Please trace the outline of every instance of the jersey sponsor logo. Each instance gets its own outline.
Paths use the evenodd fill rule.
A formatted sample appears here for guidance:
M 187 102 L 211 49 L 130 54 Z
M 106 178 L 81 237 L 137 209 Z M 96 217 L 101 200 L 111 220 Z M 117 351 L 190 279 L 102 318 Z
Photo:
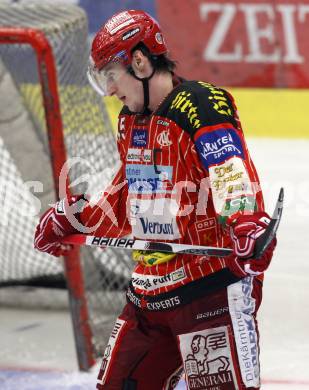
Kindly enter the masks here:
M 229 184 L 227 187 L 227 192 L 229 195 L 233 195 L 237 194 L 238 195 L 241 193 L 246 193 L 251 192 L 251 186 L 247 183 L 240 183 L 238 184 Z
M 136 27 L 138 28 L 132 29 L 127 32 L 122 36 L 122 40 L 124 41 L 128 39 L 137 34 L 140 30 L 140 28 Z
M 139 298 L 134 292 L 129 289 L 128 288 L 126 295 L 130 302 L 132 302 L 132 303 L 140 308 L 145 309 L 152 311 L 159 311 L 169 309 L 171 309 L 180 305 L 181 305 L 181 300 L 179 296 L 173 296 L 173 297 L 162 300 L 158 300 L 154 302 L 148 302 L 146 297 Z
M 249 211 L 251 212 L 255 210 L 256 203 L 255 196 L 253 195 L 243 195 L 245 196 L 240 196 L 233 199 L 228 199 L 219 203 L 222 210 L 220 213 L 223 216 L 229 216 L 240 211 L 244 212 L 245 211 Z
M 180 297 L 179 296 L 175 296 L 167 299 L 154 302 L 146 302 L 146 305 L 145 305 L 148 310 L 152 310 L 152 311 L 168 309 L 173 308 L 180 305 L 181 303 Z
M 179 210 L 179 205 L 175 199 L 157 197 L 154 199 L 149 198 L 145 199 L 135 198 L 130 198 L 130 209 L 133 206 L 138 206 L 138 212 L 134 215 L 130 215 L 130 223 L 132 227 L 132 235 L 136 238 L 143 238 L 169 240 L 173 240 L 179 238 L 180 234 L 176 219 L 176 216 Z
M 190 92 L 182 91 L 177 94 L 172 103 L 170 108 L 171 110 L 173 109 L 177 110 L 186 115 L 189 121 L 193 128 L 197 129 L 201 126 L 201 122 L 198 116 L 198 109 L 196 105 L 194 105 L 190 98 L 191 94 Z
M 152 222 L 147 218 L 140 218 L 140 220 L 144 234 L 148 234 L 148 233 L 152 234 L 167 235 L 174 235 L 173 225 L 173 221 L 170 222 L 172 223 L 166 223 Z
M 225 96 L 225 92 L 219 88 L 216 87 L 211 84 L 199 81 L 198 83 L 202 86 L 202 87 L 207 88 L 211 95 L 208 98 L 212 104 L 213 109 L 219 113 L 220 114 L 229 116 L 233 116 L 233 111 L 231 108 L 227 98 Z
M 196 145 L 205 167 L 209 170 L 209 166 L 221 163 L 225 161 L 225 160 L 234 156 L 244 158 L 244 154 L 240 138 L 235 130 L 220 129 L 215 131 L 203 133 L 196 141 Z
M 169 126 L 169 122 L 168 122 L 164 120 L 160 119 L 155 122 L 159 125 L 165 126 L 165 127 Z
M 148 143 L 148 134 L 147 130 L 139 129 L 134 129 L 132 134 L 131 145 L 131 146 L 136 147 L 146 147 Z
M 158 142 L 160 146 L 165 147 L 172 145 L 172 142 L 169 137 L 169 131 L 167 130 L 163 130 L 157 137 L 157 142 Z
M 228 197 L 235 196 L 233 197 L 244 195 L 252 195 L 253 191 L 251 183 L 243 162 L 239 157 L 233 157 L 227 161 L 223 164 L 216 166 L 209 167 L 209 171 L 211 180 L 211 185 L 213 192 L 213 196 L 215 203 L 217 202 L 222 203 L 221 208 Z
M 242 379 L 246 387 L 260 387 L 260 382 L 259 353 L 258 338 L 253 314 L 255 310 L 255 300 L 252 296 L 253 285 L 252 284 L 252 277 L 247 277 L 227 287 L 230 313 L 232 321 L 236 346 L 238 353 L 238 357 Z
M 148 149 L 137 149 L 129 148 L 128 151 L 126 159 L 127 161 L 138 162 L 149 162 L 149 164 L 152 160 L 152 150 Z
M 225 189 L 226 189 L 228 183 L 237 181 L 235 182 L 241 183 L 244 177 L 248 178 L 246 174 L 244 169 L 241 171 L 236 171 L 238 170 L 233 168 L 234 164 L 232 163 L 230 164 L 224 164 L 221 166 L 217 167 L 213 169 L 214 168 L 210 166 L 211 176 L 215 178 L 211 183 L 212 183 L 212 187 L 215 191 L 219 191 Z M 244 166 L 241 167 L 244 168 Z
M 129 189 L 129 193 L 141 193 L 145 194 L 160 193 L 169 193 L 172 191 L 173 187 L 172 179 L 173 175 L 173 166 L 162 166 L 160 165 L 156 166 L 157 172 L 161 172 L 156 174 L 155 167 L 151 165 L 127 164 L 126 169 L 126 176 L 128 183 Z
M 253 187 L 242 159 L 238 157 L 232 157 L 222 164 L 209 167 L 209 174 L 210 178 L 214 204 L 217 211 L 219 213 L 223 216 L 228 216 L 238 211 L 254 210 L 255 204 Z
M 125 11 L 113 17 L 107 22 L 105 26 L 109 33 L 112 35 L 124 27 L 133 23 L 135 21 L 132 17 L 129 12 Z
M 146 217 L 141 217 L 136 219 L 137 224 L 135 233 L 136 237 L 144 238 L 157 239 L 172 240 L 179 237 L 179 232 L 176 220 L 172 218 L 168 222 L 166 217 L 165 215 L 161 217 L 166 220 L 160 221 L 160 216 Z
M 187 277 L 184 267 L 182 267 L 168 274 L 162 276 L 154 275 L 155 276 L 149 275 L 144 275 L 136 273 L 131 274 L 133 275 L 131 280 L 133 287 L 149 291 L 152 291 L 162 287 L 170 286 L 183 280 Z
M 178 336 L 180 343 L 180 347 L 189 388 L 200 390 L 225 389 L 230 388 L 239 390 L 237 379 L 233 363 L 232 354 L 229 337 L 229 330 L 227 326 L 206 329 Z
M 195 225 L 198 231 L 202 231 L 205 230 L 210 229 L 216 226 L 216 218 L 212 217 L 214 218 L 210 218 L 196 222 Z
M 226 183 L 228 182 L 235 181 L 239 181 L 239 179 L 241 179 L 245 173 L 246 172 L 237 172 L 237 173 L 230 175 L 222 180 L 213 180 L 212 183 L 212 188 L 213 188 L 217 191 L 221 190 L 225 188 L 226 188 Z

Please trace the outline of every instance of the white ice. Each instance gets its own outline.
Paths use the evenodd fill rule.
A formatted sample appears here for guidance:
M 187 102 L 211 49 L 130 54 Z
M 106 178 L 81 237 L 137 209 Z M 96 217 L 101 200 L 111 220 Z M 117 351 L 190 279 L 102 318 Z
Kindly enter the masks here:
M 261 341 L 262 390 L 302 390 L 309 389 L 309 294 L 308 289 L 309 275 L 309 173 L 309 140 L 285 140 L 257 139 L 251 138 L 248 142 L 251 155 L 258 170 L 265 196 L 267 210 L 271 213 L 281 186 L 285 187 L 285 206 L 281 225 L 278 234 L 278 247 L 270 268 L 266 274 L 264 286 L 264 297 L 259 314 Z M 16 310 L 0 308 L 0 390 L 72 390 L 95 389 L 96 377 L 98 365 L 89 373 L 78 373 L 70 318 L 68 312 Z M 183 382 L 177 386 L 177 390 L 184 390 L 185 386 Z

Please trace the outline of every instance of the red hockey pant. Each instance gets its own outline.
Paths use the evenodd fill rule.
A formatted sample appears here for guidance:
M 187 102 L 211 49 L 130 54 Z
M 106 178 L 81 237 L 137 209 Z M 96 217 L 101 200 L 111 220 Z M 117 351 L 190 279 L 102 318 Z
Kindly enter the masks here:
M 169 390 L 174 389 L 184 371 L 188 390 L 223 390 L 260 389 L 258 332 L 255 316 L 260 304 L 262 286 L 260 282 L 248 277 L 223 289 L 175 309 L 156 312 L 138 308 L 129 302 L 116 322 L 105 351 L 98 379 L 97 390 Z

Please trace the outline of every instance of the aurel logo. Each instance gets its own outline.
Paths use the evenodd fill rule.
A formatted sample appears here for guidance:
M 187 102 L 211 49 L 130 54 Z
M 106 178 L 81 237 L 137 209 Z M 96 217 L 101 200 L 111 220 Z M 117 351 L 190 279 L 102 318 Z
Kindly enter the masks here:
M 142 130 L 134 129 L 132 134 L 131 145 L 131 146 L 138 147 L 146 147 L 148 142 L 148 134 L 147 130 Z
M 221 163 L 232 156 L 236 156 L 244 158 L 244 155 L 240 137 L 238 135 L 235 130 L 220 129 L 212 132 L 202 134 L 197 140 L 196 145 L 205 166 L 208 169 L 210 165 Z

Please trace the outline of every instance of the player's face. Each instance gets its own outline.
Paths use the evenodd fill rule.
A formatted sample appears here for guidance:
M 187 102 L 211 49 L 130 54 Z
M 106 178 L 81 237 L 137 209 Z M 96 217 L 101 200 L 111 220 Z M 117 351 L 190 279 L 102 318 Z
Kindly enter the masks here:
M 92 81 L 100 91 L 102 95 L 109 96 L 116 96 L 124 105 L 128 106 L 129 110 L 133 112 L 140 112 L 143 110 L 144 102 L 143 88 L 141 82 L 133 77 L 122 64 L 116 63 L 110 63 L 100 71 L 92 74 Z

